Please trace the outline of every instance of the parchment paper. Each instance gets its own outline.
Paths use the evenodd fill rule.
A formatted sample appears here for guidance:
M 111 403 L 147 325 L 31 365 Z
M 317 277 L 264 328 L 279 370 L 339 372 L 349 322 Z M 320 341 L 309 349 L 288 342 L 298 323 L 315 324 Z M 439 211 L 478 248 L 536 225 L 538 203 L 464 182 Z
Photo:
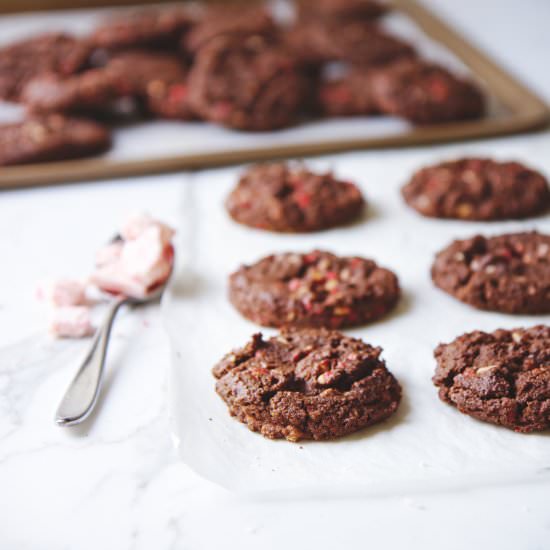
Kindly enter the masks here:
M 448 342 L 464 332 L 476 329 L 491 330 L 550 322 L 550 316 L 511 316 L 478 311 L 453 299 L 433 286 L 428 273 L 435 252 L 455 238 L 533 228 L 550 232 L 549 216 L 523 222 L 481 223 L 434 220 L 421 217 L 404 205 L 398 190 L 414 168 L 418 167 L 419 154 L 401 154 L 401 162 L 394 162 L 397 153 L 374 153 L 339 156 L 337 162 L 312 162 L 314 169 L 334 168 L 338 175 L 358 182 L 370 203 L 364 219 L 354 225 L 310 235 L 279 235 L 246 228 L 231 221 L 223 207 L 223 201 L 238 176 L 238 169 L 201 172 L 186 189 L 183 226 L 178 251 L 181 267 L 163 304 L 166 324 L 174 350 L 171 384 L 176 439 L 183 460 L 200 474 L 230 489 L 247 492 L 271 491 L 297 495 L 314 492 L 338 494 L 429 490 L 483 483 L 497 483 L 539 478 L 550 470 L 550 433 L 523 435 L 472 419 L 440 401 L 431 380 L 435 366 L 432 351 L 439 342 Z M 388 367 L 403 385 L 404 399 L 396 415 L 385 423 L 334 442 L 307 442 L 296 444 L 265 439 L 229 416 L 225 405 L 215 392 L 211 368 L 227 351 L 245 344 L 254 331 L 272 335 L 275 331 L 263 329 L 241 318 L 226 299 L 226 276 L 240 265 L 277 251 L 306 251 L 317 247 L 341 254 L 360 254 L 396 271 L 405 293 L 397 310 L 385 320 L 346 333 L 383 347 Z

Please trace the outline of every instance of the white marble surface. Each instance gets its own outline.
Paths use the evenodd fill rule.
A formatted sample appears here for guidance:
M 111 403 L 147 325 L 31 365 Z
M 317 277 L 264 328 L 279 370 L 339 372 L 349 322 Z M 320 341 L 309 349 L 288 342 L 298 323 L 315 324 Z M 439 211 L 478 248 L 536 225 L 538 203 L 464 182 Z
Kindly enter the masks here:
M 79 429 L 61 430 L 52 423 L 53 411 L 74 370 L 82 342 L 51 343 L 43 332 L 43 314 L 31 296 L 37 279 L 58 273 L 77 275 L 85 273 L 96 245 L 107 239 L 118 220 L 131 210 L 148 208 L 156 215 L 178 222 L 179 198 L 188 174 L 172 175 L 4 193 L 0 201 L 0 289 L 0 549 L 158 549 L 245 548 L 341 548 L 388 547 L 461 549 L 465 548 L 548 549 L 550 522 L 548 499 L 550 484 L 511 485 L 447 493 L 370 498 L 280 501 L 239 498 L 197 477 L 177 460 L 171 445 L 166 390 L 169 354 L 156 305 L 124 317 L 116 330 L 104 396 L 94 417 Z M 547 69 L 549 4 L 546 0 L 429 1 L 550 100 L 550 74 Z M 469 144 L 385 152 L 357 153 L 336 156 L 330 161 L 342 166 L 350 158 L 363 162 L 366 170 L 374 163 L 399 163 L 406 171 L 429 157 L 452 156 L 467 151 L 523 158 L 550 171 L 550 132 Z

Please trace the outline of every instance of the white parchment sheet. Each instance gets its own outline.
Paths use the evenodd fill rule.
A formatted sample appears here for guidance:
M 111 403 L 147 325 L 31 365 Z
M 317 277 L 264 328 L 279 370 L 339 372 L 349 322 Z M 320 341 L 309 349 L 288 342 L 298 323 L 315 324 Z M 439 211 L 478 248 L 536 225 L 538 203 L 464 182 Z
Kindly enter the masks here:
M 161 120 L 144 121 L 117 127 L 113 130 L 113 147 L 103 157 L 117 161 L 125 161 L 167 157 L 175 155 L 192 155 L 267 148 L 344 140 L 402 135 L 408 133 L 410 125 L 405 121 L 389 116 L 372 116 L 308 121 L 293 127 L 271 132 L 239 132 L 208 123 Z M 0 45 L 41 32 L 60 30 L 81 34 L 89 32 L 109 11 L 104 9 L 55 12 L 4 17 L 0 19 Z M 395 12 L 384 18 L 383 25 L 395 34 L 410 41 L 424 57 L 440 62 L 461 74 L 468 74 L 468 70 L 457 58 L 438 43 L 431 40 L 406 16 Z M 23 108 L 17 105 L 0 102 L 0 122 L 9 122 L 21 119 L 24 113 Z M 497 104 L 494 98 L 489 98 L 489 117 L 498 117 L 503 111 L 503 107 Z
M 406 207 L 398 190 L 415 167 L 435 159 L 428 149 L 421 152 L 375 152 L 343 155 L 335 159 L 308 163 L 315 169 L 334 169 L 337 175 L 358 182 L 369 202 L 368 212 L 358 224 L 310 235 L 278 235 L 242 227 L 230 220 L 223 207 L 223 200 L 237 179 L 239 168 L 200 172 L 186 189 L 178 250 L 180 269 L 163 304 L 165 320 L 173 348 L 173 361 L 170 385 L 175 421 L 175 435 L 183 460 L 203 476 L 226 487 L 243 492 L 272 491 L 299 494 L 312 491 L 337 494 L 426 490 L 483 483 L 496 483 L 537 478 L 550 473 L 550 434 L 519 435 L 506 429 L 479 422 L 440 402 L 431 380 L 435 365 L 432 353 L 435 346 L 473 329 L 491 330 L 550 322 L 550 316 L 511 316 L 479 311 L 460 303 L 433 286 L 428 273 L 434 253 L 455 238 L 533 228 L 550 232 L 550 216 L 519 222 L 479 223 L 425 219 Z M 211 368 L 228 350 L 244 345 L 253 333 L 275 334 L 273 330 L 263 329 L 241 318 L 226 299 L 227 275 L 242 263 L 252 262 L 275 251 L 306 251 L 318 247 L 341 254 L 357 254 L 370 257 L 398 273 L 404 294 L 396 312 L 379 322 L 346 333 L 383 347 L 383 358 L 402 385 L 404 397 L 397 414 L 387 422 L 336 441 L 292 443 L 265 439 L 229 416 L 225 405 L 215 392 Z

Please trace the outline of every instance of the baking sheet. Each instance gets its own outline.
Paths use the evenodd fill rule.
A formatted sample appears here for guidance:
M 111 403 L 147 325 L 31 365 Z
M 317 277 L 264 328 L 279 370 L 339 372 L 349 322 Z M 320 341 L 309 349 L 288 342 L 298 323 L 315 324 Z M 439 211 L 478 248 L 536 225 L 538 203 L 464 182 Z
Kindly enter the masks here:
M 202 476 L 234 491 L 282 493 L 286 495 L 380 493 L 426 490 L 542 478 L 550 473 L 550 433 L 523 435 L 471 419 L 439 401 L 431 379 L 435 366 L 432 353 L 438 342 L 448 342 L 464 332 L 477 329 L 490 330 L 550 322 L 550 316 L 511 316 L 478 311 L 457 301 L 434 287 L 428 273 L 434 253 L 455 238 L 467 237 L 478 232 L 489 234 L 535 228 L 550 233 L 550 216 L 519 222 L 482 223 L 434 220 L 421 217 L 404 205 L 398 190 L 417 164 L 419 156 L 402 156 L 397 163 L 392 155 L 372 152 L 367 156 L 350 155 L 331 161 L 309 163 L 315 169 L 334 169 L 338 176 L 358 182 L 370 204 L 364 218 L 351 226 L 309 235 L 279 235 L 246 228 L 232 222 L 223 209 L 223 201 L 239 174 L 235 169 L 205 171 L 197 174 L 185 190 L 178 254 L 180 269 L 163 303 L 164 320 L 174 349 L 170 386 L 174 417 L 174 434 L 182 459 Z M 395 313 L 377 323 L 345 332 L 384 348 L 383 357 L 403 387 L 404 399 L 396 415 L 385 423 L 333 442 L 302 442 L 298 444 L 265 439 L 230 417 L 225 405 L 215 392 L 211 367 L 228 351 L 245 344 L 253 333 L 276 334 L 242 319 L 226 299 L 226 276 L 242 263 L 252 262 L 269 253 L 280 251 L 307 251 L 317 247 L 341 254 L 360 254 L 396 271 L 405 293 Z M 541 158 L 538 166 L 550 173 L 550 160 Z
M 394 117 L 360 117 L 310 121 L 291 128 L 265 133 L 239 132 L 200 122 L 158 121 L 141 122 L 114 129 L 114 147 L 104 155 L 87 160 L 69 161 L 33 166 L 3 168 L 0 172 L 0 186 L 29 185 L 83 178 L 94 178 L 210 165 L 284 155 L 301 155 L 370 146 L 404 145 L 412 143 L 463 138 L 525 130 L 543 123 L 547 114 L 544 105 L 518 84 L 496 69 L 492 64 L 413 2 L 403 2 L 402 8 L 408 10 L 408 14 L 396 11 L 384 19 L 382 24 L 414 44 L 424 57 L 438 61 L 463 74 L 471 72 L 459 58 L 442 44 L 440 40 L 448 40 L 470 65 L 476 65 L 475 75 L 486 73 L 485 86 L 490 103 L 489 115 L 482 120 L 416 128 Z M 87 33 L 108 10 L 85 10 L 10 16 L 0 19 L 0 42 L 5 43 L 37 32 L 65 30 L 81 34 Z M 0 121 L 11 121 L 22 116 L 22 109 L 0 103 Z M 427 29 L 440 34 L 437 41 L 427 37 Z M 414 22 L 411 15 L 425 26 L 423 30 Z
M 150 121 L 136 123 L 114 129 L 114 147 L 102 157 L 112 161 L 124 161 L 178 155 L 193 155 L 273 147 L 295 144 L 299 145 L 313 141 L 328 141 L 350 139 L 361 139 L 382 136 L 394 136 L 406 132 L 411 127 L 408 123 L 394 117 L 354 117 L 312 121 L 293 127 L 272 132 L 239 132 L 204 122 Z M 455 57 L 439 44 L 431 40 L 406 16 L 396 12 L 388 16 L 382 24 L 396 34 L 410 40 L 424 56 L 438 61 L 461 73 L 468 73 L 466 67 Z M 100 17 L 102 10 L 96 10 L 81 18 L 78 13 L 63 13 L 55 23 L 57 29 L 84 34 L 92 30 Z M 0 104 L 0 121 L 21 117 L 22 109 L 14 110 L 13 105 Z M 489 118 L 496 118 L 506 110 L 492 97 Z M 30 29 L 21 24 L 20 32 L 28 33 Z M 7 24 L 0 21 L 0 33 Z M 8 36 L 12 39 L 17 35 L 11 31 Z

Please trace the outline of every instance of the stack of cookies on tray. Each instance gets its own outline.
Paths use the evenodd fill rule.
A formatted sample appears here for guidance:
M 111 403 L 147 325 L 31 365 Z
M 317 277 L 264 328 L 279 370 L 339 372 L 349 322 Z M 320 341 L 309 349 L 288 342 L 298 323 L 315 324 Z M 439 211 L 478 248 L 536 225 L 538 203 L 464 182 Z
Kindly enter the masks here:
M 0 99 L 23 103 L 29 115 L 25 121 L 0 127 L 0 166 L 72 158 L 100 153 L 110 147 L 110 126 L 128 118 L 158 118 L 182 120 L 202 120 L 242 131 L 267 131 L 288 127 L 310 118 L 385 114 L 397 116 L 419 125 L 480 118 L 484 114 L 485 100 L 477 86 L 439 66 L 421 59 L 412 45 L 386 32 L 379 22 L 389 10 L 374 0 L 298 0 L 293 21 L 278 22 L 267 6 L 181 5 L 123 11 L 104 20 L 87 36 L 77 37 L 62 32 L 39 35 L 9 45 L 0 50 Z M 338 64 L 339 79 L 330 78 L 330 67 Z
M 246 345 L 227 354 L 213 369 L 217 392 L 226 403 L 232 416 L 268 438 L 327 440 L 340 437 L 389 418 L 398 409 L 402 388 L 386 366 L 380 348 L 343 334 L 339 330 L 372 323 L 391 313 L 400 301 L 400 286 L 396 274 L 369 258 L 340 256 L 324 250 L 271 254 L 250 265 L 243 265 L 228 277 L 229 300 L 242 316 L 262 326 L 280 328 L 280 334 L 266 340 L 259 332 Z M 550 429 L 550 326 L 540 326 L 464 334 L 448 344 L 441 344 L 434 350 L 437 366 L 433 379 L 442 400 L 474 418 L 522 432 Z M 479 235 L 452 243 L 436 255 L 430 272 L 434 285 L 463 302 L 481 310 L 534 315 L 550 313 L 550 236 L 532 231 L 486 237 Z M 499 162 L 484 158 L 466 158 L 430 166 L 417 171 L 401 190 L 405 202 L 424 216 L 465 221 L 523 219 L 544 214 L 550 207 L 550 188 L 544 175 L 518 162 Z M 254 166 L 245 171 L 227 198 L 225 207 L 233 220 L 248 227 L 270 231 L 292 233 L 318 231 L 359 221 L 367 203 L 358 186 L 331 173 L 314 173 L 301 164 L 275 163 Z

